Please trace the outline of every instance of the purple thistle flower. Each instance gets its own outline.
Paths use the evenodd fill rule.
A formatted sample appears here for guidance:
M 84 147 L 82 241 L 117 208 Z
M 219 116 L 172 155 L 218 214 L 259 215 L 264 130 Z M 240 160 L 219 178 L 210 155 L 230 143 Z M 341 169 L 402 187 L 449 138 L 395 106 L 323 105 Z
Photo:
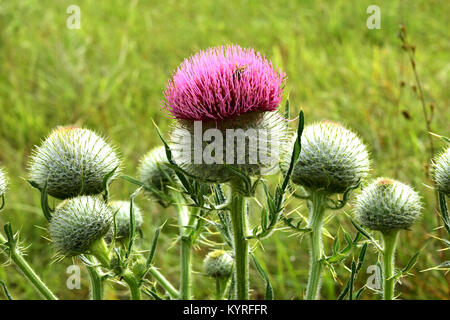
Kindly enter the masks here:
M 172 79 L 168 82 L 166 91 L 164 93 L 165 99 L 163 106 L 174 118 L 187 120 L 219 120 L 234 117 L 248 112 L 265 111 L 275 111 L 281 102 L 283 90 L 283 82 L 286 76 L 283 72 L 275 70 L 271 62 L 252 49 L 229 45 L 216 47 L 201 51 L 187 59 L 179 66 Z

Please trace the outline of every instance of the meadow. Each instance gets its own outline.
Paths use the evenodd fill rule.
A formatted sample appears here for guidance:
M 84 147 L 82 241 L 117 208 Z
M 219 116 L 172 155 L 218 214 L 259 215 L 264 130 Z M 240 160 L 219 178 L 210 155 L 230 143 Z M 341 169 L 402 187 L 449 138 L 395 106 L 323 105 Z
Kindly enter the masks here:
M 28 248 L 26 258 L 59 297 L 69 299 L 85 299 L 89 297 L 88 277 L 83 268 L 81 290 L 68 290 L 66 269 L 73 261 L 54 262 L 54 252 L 43 228 L 47 223 L 40 209 L 39 193 L 27 184 L 27 162 L 34 147 L 58 125 L 78 125 L 92 129 L 108 137 L 118 149 L 124 162 L 124 173 L 135 177 L 139 160 L 150 148 L 161 144 L 152 121 L 168 136 L 173 122 L 160 108 L 166 82 L 183 59 L 202 49 L 223 44 L 238 44 L 243 47 L 253 47 L 270 59 L 287 74 L 285 101 L 289 97 L 292 115 L 304 110 L 306 124 L 325 119 L 342 122 L 359 134 L 370 149 L 372 164 L 371 177 L 388 176 L 412 185 L 421 195 L 424 206 L 422 221 L 407 232 L 402 233 L 398 247 L 397 264 L 403 267 L 416 252 L 421 251 L 411 276 L 404 279 L 398 287 L 402 299 L 448 299 L 450 295 L 450 276 L 436 270 L 424 271 L 450 258 L 449 251 L 440 251 L 442 243 L 435 238 L 448 236 L 439 228 L 435 195 L 429 175 L 431 147 L 415 77 L 407 54 L 402 48 L 398 33 L 400 23 L 406 27 L 409 41 L 415 45 L 415 60 L 428 112 L 432 109 L 431 132 L 449 137 L 449 105 L 450 39 L 447 28 L 450 6 L 449 1 L 376 1 L 381 10 L 381 29 L 368 29 L 366 8 L 375 1 L 299 1 L 293 0 L 265 1 L 223 0 L 111 1 L 58 1 L 17 0 L 0 2 L 0 162 L 10 177 L 6 209 L 0 213 L 0 226 L 10 221 Z M 256 254 L 270 275 L 276 299 L 301 299 L 305 288 L 308 269 L 307 240 L 281 230 L 262 242 Z M 149 244 L 157 227 L 168 220 L 160 239 L 155 263 L 173 283 L 178 284 L 178 245 L 173 243 L 176 238 L 175 213 L 140 195 L 136 201 L 144 211 L 143 244 Z M 39 295 L 12 266 L 0 267 L 0 276 L 15 299 L 38 299 Z M 203 275 L 202 262 L 210 248 L 198 244 L 194 252 L 194 268 L 195 298 L 204 299 L 213 297 L 211 280 Z M 335 280 L 329 272 L 325 273 L 322 291 L 323 299 L 336 299 L 348 280 L 349 270 L 341 266 L 336 271 L 338 276 Z M 329 234 L 342 233 L 342 227 L 353 236 L 356 232 L 345 213 L 351 214 L 351 202 L 343 210 L 333 214 Z M 127 200 L 136 187 L 120 179 L 112 184 L 111 199 Z M 68 29 L 66 8 L 73 3 L 81 7 L 81 29 Z M 253 267 L 250 275 L 253 298 L 264 298 L 264 283 Z M 378 260 L 371 248 L 356 282 L 358 288 L 365 284 L 369 275 L 364 271 Z M 119 286 L 107 287 L 106 297 L 110 299 L 126 298 L 126 291 Z M 288 211 L 298 208 L 298 214 L 306 215 L 306 206 L 300 199 L 290 199 Z M 438 138 L 432 138 L 435 154 L 445 146 Z M 378 299 L 372 291 L 365 290 L 361 299 Z M 327 237 L 325 245 L 329 249 L 334 241 Z

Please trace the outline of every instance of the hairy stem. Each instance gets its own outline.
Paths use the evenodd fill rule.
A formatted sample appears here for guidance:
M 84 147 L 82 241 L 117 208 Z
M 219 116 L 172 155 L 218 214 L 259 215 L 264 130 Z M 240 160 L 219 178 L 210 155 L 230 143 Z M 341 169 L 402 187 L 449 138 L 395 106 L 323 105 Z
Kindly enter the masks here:
M 15 264 L 25 277 L 26 279 L 30 281 L 40 294 L 48 300 L 57 300 L 57 297 L 53 293 L 40 278 L 35 272 L 16 248 L 12 248 L 12 250 L 8 250 L 9 256 Z M 8 241 L 0 233 L 0 243 L 5 243 Z
M 131 298 L 131 300 L 141 300 L 141 295 L 140 284 L 139 282 L 133 274 L 133 273 L 128 270 L 126 270 L 122 275 L 123 280 L 126 282 L 130 290 Z
M 310 266 L 309 275 L 306 293 L 306 300 L 314 300 L 319 298 L 319 292 L 321 283 L 322 269 L 323 244 L 322 239 L 322 229 L 325 212 L 326 198 L 325 194 L 318 192 L 311 192 L 311 199 L 309 204 L 310 210 L 310 214 L 308 226 L 311 230 L 309 234 L 309 240 L 311 256 L 310 257 Z
M 383 259 L 383 277 L 384 283 L 383 300 L 393 300 L 394 296 L 395 279 L 391 278 L 394 276 L 394 266 L 396 243 L 397 245 L 398 231 L 396 230 L 394 231 L 384 232 L 383 235 L 384 246 Z
M 247 202 L 246 198 L 232 188 L 231 211 L 231 220 L 232 224 L 234 241 L 233 242 L 235 262 L 236 298 L 239 300 L 249 300 L 249 252 L 247 236 Z

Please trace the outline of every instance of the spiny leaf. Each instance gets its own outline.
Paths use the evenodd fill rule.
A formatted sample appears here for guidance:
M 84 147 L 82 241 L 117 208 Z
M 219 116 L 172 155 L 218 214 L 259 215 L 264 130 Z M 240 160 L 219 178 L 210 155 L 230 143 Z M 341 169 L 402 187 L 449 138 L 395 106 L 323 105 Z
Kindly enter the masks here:
M 274 294 L 273 289 L 271 285 L 269 277 L 267 273 L 264 269 L 260 264 L 254 255 L 253 254 L 251 255 L 254 263 L 259 273 L 263 278 L 265 282 L 266 286 L 266 290 L 265 297 L 266 300 L 273 300 L 274 298 Z

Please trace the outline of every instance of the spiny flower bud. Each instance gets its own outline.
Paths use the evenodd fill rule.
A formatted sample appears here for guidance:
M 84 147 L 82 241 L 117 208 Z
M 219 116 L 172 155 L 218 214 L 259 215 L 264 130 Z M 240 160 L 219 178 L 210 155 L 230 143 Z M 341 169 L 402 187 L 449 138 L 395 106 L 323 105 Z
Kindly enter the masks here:
M 127 238 L 130 234 L 130 201 L 111 201 L 108 205 L 112 211 L 115 216 L 116 234 L 116 238 Z M 136 229 L 140 228 L 143 223 L 143 219 L 141 211 L 139 207 L 134 204 L 133 206 L 135 221 L 135 225 Z M 106 241 L 111 241 L 113 236 L 114 230 L 113 231 L 114 226 L 112 222 L 111 228 L 106 237 Z
M 361 194 L 358 195 L 355 209 L 356 217 L 361 224 L 369 229 L 378 230 L 383 232 L 392 230 L 407 229 L 420 219 L 421 204 L 419 195 L 409 186 L 397 181 L 385 178 L 379 178 L 362 190 Z
M 6 175 L 2 169 L 0 167 L 0 198 L 6 192 L 7 182 Z
M 82 196 L 66 200 L 58 206 L 52 216 L 49 227 L 49 231 L 51 238 L 58 253 L 64 256 L 74 256 L 87 253 L 93 244 L 104 236 L 110 228 L 113 216 L 113 212 L 107 206 L 104 202 L 95 197 L 89 196 Z
M 231 166 L 250 176 L 259 176 L 273 174 L 279 169 L 280 151 L 289 140 L 289 129 L 285 120 L 276 112 L 250 112 L 234 118 L 230 118 L 219 121 L 210 121 L 194 122 L 180 120 L 171 137 L 173 156 L 175 162 L 188 173 L 202 181 L 223 183 L 229 181 L 235 176 L 229 167 Z
M 30 179 L 42 189 L 47 182 L 47 193 L 55 198 L 66 199 L 80 195 L 93 195 L 101 193 L 104 190 L 103 181 L 106 175 L 110 173 L 119 166 L 120 162 L 113 148 L 100 137 L 91 130 L 73 127 L 64 127 L 54 130 L 34 151 L 30 161 L 29 170 Z M 117 169 L 111 179 L 115 178 L 118 174 Z
M 295 183 L 313 191 L 322 190 L 331 194 L 338 193 L 342 193 L 368 175 L 369 169 L 369 160 L 368 153 L 365 146 L 361 141 L 356 134 L 337 123 L 326 121 L 322 121 L 305 127 L 302 137 L 301 144 L 301 151 L 299 158 L 292 175 L 292 181 Z
M 160 146 L 151 150 L 144 156 L 140 162 L 139 170 L 140 181 L 144 183 L 144 186 L 151 190 L 151 189 L 155 189 L 158 191 L 166 192 L 166 185 L 173 185 L 175 177 L 174 171 L 167 166 L 169 162 L 167 158 L 166 151 L 164 146 Z
M 441 192 L 450 197 L 450 146 L 443 153 L 438 156 L 433 165 L 434 169 L 433 173 L 433 177 L 436 184 L 436 188 Z
M 222 250 L 217 250 L 210 252 L 207 256 L 204 261 L 204 269 L 206 274 L 211 277 L 216 278 L 226 278 L 231 274 L 233 266 L 233 258 L 226 252 Z

